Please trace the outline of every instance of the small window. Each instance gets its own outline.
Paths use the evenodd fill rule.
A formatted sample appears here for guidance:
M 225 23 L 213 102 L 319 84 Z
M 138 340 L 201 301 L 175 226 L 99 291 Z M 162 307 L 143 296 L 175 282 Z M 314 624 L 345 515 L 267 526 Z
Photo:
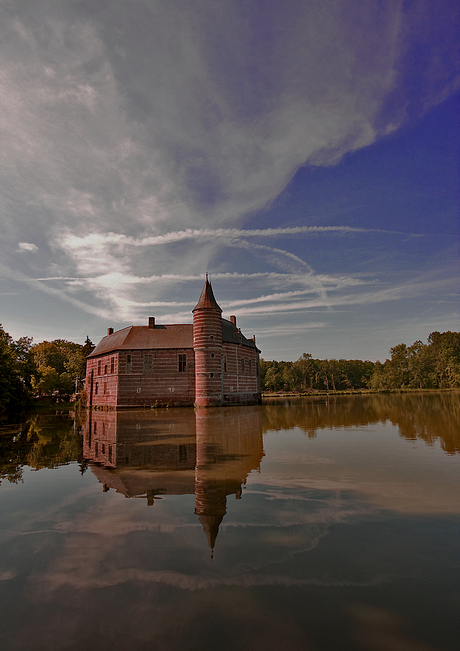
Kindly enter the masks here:
M 139 395 L 141 392 L 141 388 L 140 387 L 136 389 L 136 391 Z
M 107 382 L 104 382 L 103 390 L 103 394 L 106 395 L 107 393 Z
M 98 395 L 98 384 L 96 381 L 95 386 L 95 395 Z
M 100 359 L 98 362 L 98 370 L 97 374 L 100 375 L 101 375 L 102 364 Z
M 132 360 L 132 356 L 131 354 L 127 354 L 126 357 L 126 372 L 129 373 L 131 372 Z
M 113 356 L 111 359 L 111 374 L 114 374 L 115 370 L 115 359 Z
M 102 453 L 104 456 L 105 452 L 105 444 L 103 443 L 101 447 L 102 449 Z
M 185 372 L 186 370 L 186 354 L 179 354 L 178 361 L 178 368 L 179 372 Z
M 186 463 L 187 461 L 187 445 L 183 444 L 181 444 L 180 443 L 178 453 L 179 451 L 179 462 L 182 463 Z
M 144 371 L 143 369 L 144 374 L 147 374 L 152 372 L 153 364 L 153 359 L 152 354 L 145 354 L 144 357 Z
M 95 445 L 95 455 L 97 458 L 98 454 L 98 442 L 96 442 Z
M 210 373 L 209 376 L 211 378 L 215 377 L 214 376 L 214 373 Z
M 107 375 L 108 371 L 108 365 L 106 364 L 104 368 L 104 374 Z
M 213 353 L 211 353 L 211 358 L 214 358 L 215 356 L 215 354 Z
M 228 372 L 227 371 L 227 361 L 226 357 L 224 357 L 223 366 L 224 373 Z

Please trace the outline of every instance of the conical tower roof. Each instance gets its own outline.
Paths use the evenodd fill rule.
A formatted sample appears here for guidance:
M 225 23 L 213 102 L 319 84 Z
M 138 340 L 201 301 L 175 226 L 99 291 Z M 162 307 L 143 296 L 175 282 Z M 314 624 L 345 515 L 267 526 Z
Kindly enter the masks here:
M 212 515 L 200 515 L 199 520 L 202 526 L 207 538 L 209 547 L 213 550 L 214 548 L 219 529 L 219 526 L 223 519 L 225 513 L 220 514 Z
M 206 280 L 198 302 L 194 309 L 191 311 L 194 312 L 200 309 L 208 309 L 217 310 L 222 313 L 222 310 L 218 304 L 214 296 L 211 284 L 208 279 L 208 275 L 206 273 Z

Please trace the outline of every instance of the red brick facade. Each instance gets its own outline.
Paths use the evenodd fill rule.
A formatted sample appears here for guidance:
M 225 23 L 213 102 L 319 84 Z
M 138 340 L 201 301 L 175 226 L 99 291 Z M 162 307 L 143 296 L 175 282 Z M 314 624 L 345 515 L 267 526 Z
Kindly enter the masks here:
M 87 360 L 86 387 L 89 407 L 106 409 L 132 407 L 180 406 L 192 405 L 208 407 L 229 404 L 245 404 L 257 402 L 260 398 L 259 353 L 254 340 L 247 340 L 236 327 L 235 317 L 228 321 L 222 319 L 221 310 L 214 298 L 210 284 L 207 279 L 199 301 L 193 312 L 193 324 L 165 325 L 155 326 L 153 317 L 149 321 L 149 326 L 132 326 L 116 332 L 110 329 Z

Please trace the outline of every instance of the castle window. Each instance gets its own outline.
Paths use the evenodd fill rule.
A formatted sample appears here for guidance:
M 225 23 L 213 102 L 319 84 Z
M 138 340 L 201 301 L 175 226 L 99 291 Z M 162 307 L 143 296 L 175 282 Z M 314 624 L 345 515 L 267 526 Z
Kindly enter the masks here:
M 136 391 L 139 395 L 141 392 L 141 388 L 137 388 Z
M 103 394 L 106 395 L 107 393 L 107 384 L 108 383 L 104 382 L 103 390 Z
M 178 452 L 179 454 L 179 462 L 182 463 L 186 463 L 187 461 L 187 445 L 183 444 L 182 444 L 178 446 L 179 448 Z
M 95 445 L 95 455 L 97 458 L 98 454 L 98 442 L 96 442 Z
M 143 370 L 144 374 L 151 373 L 153 368 L 152 355 L 150 354 L 145 354 L 144 357 L 144 366 Z
M 106 364 L 104 368 L 104 374 L 107 375 L 108 369 L 108 365 Z
M 185 372 L 186 370 L 186 354 L 179 354 L 178 359 L 178 368 L 179 372 Z
M 102 447 L 102 453 L 104 456 L 105 452 L 105 444 L 103 443 L 101 447 Z
M 111 374 L 114 374 L 115 368 L 115 359 L 113 356 L 111 359 Z
M 226 357 L 224 357 L 223 366 L 224 373 L 228 372 L 227 371 L 227 361 Z
M 99 360 L 98 363 L 98 373 L 96 374 L 101 375 L 102 365 L 101 360 Z
M 213 353 L 211 353 L 211 358 L 214 358 L 215 356 L 215 354 Z
M 98 395 L 98 384 L 96 381 L 95 386 L 95 395 Z
M 127 354 L 126 357 L 126 372 L 129 373 L 131 372 L 132 358 L 131 354 Z
M 213 378 L 214 377 L 214 373 L 210 373 L 209 376 L 209 377 Z

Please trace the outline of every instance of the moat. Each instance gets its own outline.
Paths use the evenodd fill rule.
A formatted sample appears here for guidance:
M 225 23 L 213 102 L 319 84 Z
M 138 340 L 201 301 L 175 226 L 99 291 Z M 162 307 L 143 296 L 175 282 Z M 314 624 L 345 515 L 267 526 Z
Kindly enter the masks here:
M 35 415 L 16 426 L 2 429 L 0 440 L 0 556 L 1 648 L 21 651 L 41 649 L 226 650 L 325 649 L 440 651 L 458 649 L 460 592 L 460 397 L 458 393 L 373 395 L 267 400 L 263 405 L 192 410 L 188 408 L 122 412 L 88 412 L 79 421 L 65 415 Z

